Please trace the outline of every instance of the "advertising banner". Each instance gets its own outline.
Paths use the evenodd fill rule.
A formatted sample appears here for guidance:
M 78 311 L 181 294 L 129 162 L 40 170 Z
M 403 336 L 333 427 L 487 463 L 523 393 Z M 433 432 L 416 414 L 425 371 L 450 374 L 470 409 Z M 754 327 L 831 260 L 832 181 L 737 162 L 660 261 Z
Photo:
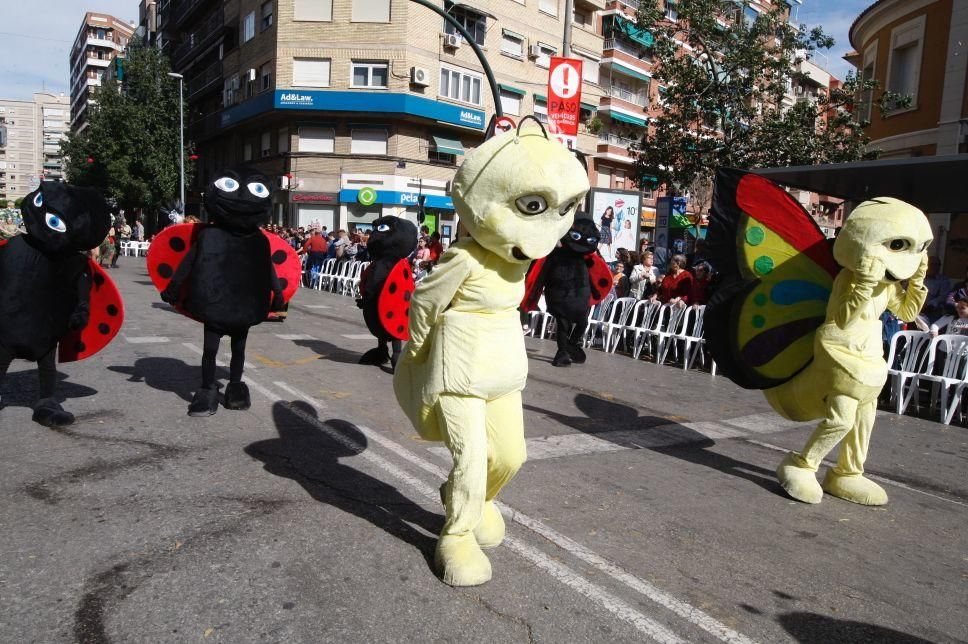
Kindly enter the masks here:
M 576 149 L 579 118 L 582 80 L 582 60 L 558 57 L 551 57 L 550 61 L 548 85 L 548 105 L 549 132 L 570 149 Z
M 593 190 L 591 198 L 592 217 L 599 230 L 599 251 L 605 261 L 610 263 L 616 261 L 616 252 L 620 247 L 631 251 L 637 251 L 637 239 L 640 228 L 639 223 L 641 204 L 641 194 L 627 191 L 617 191 Z

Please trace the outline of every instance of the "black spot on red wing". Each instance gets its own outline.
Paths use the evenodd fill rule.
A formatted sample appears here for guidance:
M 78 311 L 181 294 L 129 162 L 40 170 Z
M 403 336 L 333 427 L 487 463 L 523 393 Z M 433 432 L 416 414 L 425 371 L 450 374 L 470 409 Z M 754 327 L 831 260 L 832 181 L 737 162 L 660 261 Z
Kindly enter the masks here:
M 103 335 L 107 335 L 109 334 L 111 330 L 108 324 L 104 323 L 100 323 L 98 326 L 98 331 Z
M 594 260 L 591 258 L 586 258 L 585 261 L 586 266 L 591 267 L 594 265 Z
M 397 332 L 399 333 L 403 333 L 405 329 L 403 325 L 399 325 L 397 328 Z
M 288 280 L 285 278 L 279 278 L 279 281 L 281 289 L 284 290 L 287 288 L 288 284 Z
M 172 236 L 169 241 L 169 245 L 172 250 L 178 253 L 184 252 L 186 248 L 186 244 L 185 240 L 181 238 L 176 236 Z
M 103 285 L 104 283 L 104 276 L 98 273 L 95 273 L 93 277 L 96 286 L 99 287 Z
M 405 317 L 409 318 L 410 307 L 407 307 L 404 313 Z
M 109 304 L 106 308 L 107 313 L 108 315 L 113 317 L 118 315 L 119 311 L 117 307 L 113 304 Z
M 404 300 L 404 301 L 408 302 L 410 301 L 412 296 L 412 292 L 408 290 L 409 291 L 405 291 L 403 296 Z
M 158 273 L 162 278 L 166 279 L 170 279 L 173 274 L 173 269 L 169 264 L 165 263 L 161 263 L 158 267 Z
M 388 320 L 389 319 L 393 318 L 394 314 L 394 312 L 392 311 L 387 311 L 385 316 Z
M 287 257 L 287 253 L 282 250 L 276 250 L 272 255 L 272 262 L 276 264 L 282 264 L 286 261 Z
M 403 268 L 403 276 L 405 280 L 409 280 L 410 278 L 410 272 L 407 268 Z
M 85 346 L 84 342 L 78 341 L 75 346 L 75 351 L 78 353 L 83 353 L 86 348 L 86 344 Z
M 593 288 L 591 290 L 591 294 L 593 299 L 599 299 L 600 297 L 600 292 Z
M 598 285 L 603 288 L 608 286 L 608 280 L 604 278 L 603 278 L 598 281 Z
M 397 290 L 397 285 L 395 282 L 391 282 L 388 286 L 388 291 L 390 294 L 394 294 Z

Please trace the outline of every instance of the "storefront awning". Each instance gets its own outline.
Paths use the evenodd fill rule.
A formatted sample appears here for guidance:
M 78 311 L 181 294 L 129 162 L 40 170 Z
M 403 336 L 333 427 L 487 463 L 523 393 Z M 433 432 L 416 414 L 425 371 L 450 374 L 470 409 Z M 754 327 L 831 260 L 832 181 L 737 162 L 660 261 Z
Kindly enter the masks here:
M 499 88 L 511 93 L 521 96 L 526 96 L 526 91 L 504 83 L 498 83 Z
M 612 60 L 612 69 L 622 74 L 644 81 L 651 81 L 651 76 L 643 72 L 641 72 L 633 68 L 622 64 L 615 60 Z
M 785 185 L 845 199 L 858 203 L 875 197 L 890 196 L 909 202 L 925 212 L 944 213 L 968 212 L 968 154 L 893 159 L 836 164 L 759 169 L 751 170 L 755 173 Z
M 651 47 L 654 43 L 654 37 L 650 32 L 636 28 L 632 21 L 618 15 L 619 19 L 617 24 L 625 36 L 645 47 Z
M 464 149 L 460 141 L 446 138 L 442 136 L 434 135 L 432 137 L 437 151 L 441 153 L 456 155 L 464 155 Z
M 643 126 L 647 125 L 647 120 L 643 118 L 638 118 L 614 111 L 609 110 L 609 115 L 611 119 L 621 122 L 639 126 Z

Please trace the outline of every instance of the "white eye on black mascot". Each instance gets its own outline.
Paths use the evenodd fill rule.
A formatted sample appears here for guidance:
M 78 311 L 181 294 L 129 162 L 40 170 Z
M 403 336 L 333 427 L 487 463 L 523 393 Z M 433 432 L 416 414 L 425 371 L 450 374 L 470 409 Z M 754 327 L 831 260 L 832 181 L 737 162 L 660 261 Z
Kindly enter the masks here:
M 220 171 L 206 189 L 204 205 L 210 219 L 210 224 L 178 224 L 165 229 L 152 243 L 148 258 L 149 273 L 163 300 L 184 314 L 204 324 L 204 337 L 201 386 L 190 403 L 188 413 L 192 416 L 207 416 L 217 412 L 219 386 L 216 381 L 216 358 L 222 336 L 229 335 L 231 342 L 230 381 L 223 396 L 226 409 L 247 410 L 251 404 L 248 388 L 242 381 L 246 342 L 249 329 L 265 320 L 269 312 L 282 310 L 298 286 L 300 263 L 292 248 L 277 236 L 260 229 L 268 221 L 271 210 L 271 184 L 266 176 L 252 168 Z
M 389 360 L 394 367 L 402 348 L 401 341 L 409 338 L 408 332 L 409 302 L 415 286 L 409 259 L 417 246 L 417 228 L 412 222 L 396 217 L 389 216 L 376 219 L 367 246 L 371 261 L 362 275 L 360 282 L 360 297 L 356 303 L 363 309 L 364 319 L 368 328 L 378 341 L 378 346 L 366 352 L 360 360 L 360 364 L 382 365 Z M 388 341 L 392 347 L 392 356 L 387 347 Z
M 0 384 L 14 358 L 38 362 L 39 398 L 34 407 L 33 420 L 48 427 L 66 426 L 74 422 L 74 417 L 55 400 L 56 379 L 55 350 L 59 347 L 60 362 L 79 360 L 94 354 L 109 343 L 119 330 L 123 320 L 123 306 L 119 295 L 109 277 L 83 253 L 96 247 L 104 240 L 111 226 L 111 215 L 105 199 L 94 189 L 76 187 L 63 183 L 43 182 L 38 189 L 23 198 L 22 213 L 27 233 L 0 242 Z

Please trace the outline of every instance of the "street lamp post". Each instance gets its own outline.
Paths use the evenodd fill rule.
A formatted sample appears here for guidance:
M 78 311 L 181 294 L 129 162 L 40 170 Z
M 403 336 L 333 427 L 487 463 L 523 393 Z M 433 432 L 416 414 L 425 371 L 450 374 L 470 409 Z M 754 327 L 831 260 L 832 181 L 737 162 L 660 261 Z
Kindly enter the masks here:
M 182 213 L 185 214 L 185 182 L 184 159 L 184 132 L 183 109 L 183 82 L 184 78 L 182 74 L 170 72 L 166 75 L 173 78 L 177 78 L 179 82 L 179 108 L 180 124 L 179 133 L 180 179 L 180 197 Z

